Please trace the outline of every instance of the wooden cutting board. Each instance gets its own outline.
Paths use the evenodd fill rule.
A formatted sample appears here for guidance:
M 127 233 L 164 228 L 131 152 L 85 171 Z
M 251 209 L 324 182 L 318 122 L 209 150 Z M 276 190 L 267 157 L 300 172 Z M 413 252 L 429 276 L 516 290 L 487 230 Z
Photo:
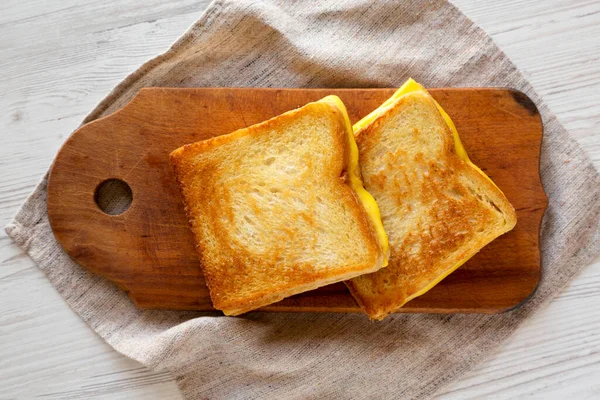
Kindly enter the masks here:
M 121 110 L 81 127 L 64 144 L 55 160 L 49 177 L 48 196 L 48 214 L 56 238 L 69 255 L 86 268 L 109 279 L 126 291 L 138 307 L 156 309 L 211 310 L 211 303 L 194 247 L 168 156 L 173 149 L 185 144 L 230 132 L 262 121 L 330 94 L 337 94 L 346 105 L 353 123 L 377 107 L 393 93 L 395 89 L 289 89 L 211 88 L 184 89 L 148 88 L 143 90 Z M 508 89 L 432 89 L 431 93 L 454 120 L 470 158 L 497 183 L 517 210 L 518 222 L 514 230 L 496 240 L 430 291 L 408 303 L 401 312 L 470 312 L 493 313 L 514 307 L 530 296 L 537 286 L 540 275 L 539 229 L 547 201 L 540 182 L 539 157 L 543 129 L 538 111 L 530 99 L 520 92 Z M 339 283 L 289 298 L 263 309 L 270 311 L 360 311 L 343 284 Z M 119 215 L 108 215 L 99 208 L 111 209 L 96 191 L 108 179 L 123 180 L 131 189 L 132 201 L 128 210 Z

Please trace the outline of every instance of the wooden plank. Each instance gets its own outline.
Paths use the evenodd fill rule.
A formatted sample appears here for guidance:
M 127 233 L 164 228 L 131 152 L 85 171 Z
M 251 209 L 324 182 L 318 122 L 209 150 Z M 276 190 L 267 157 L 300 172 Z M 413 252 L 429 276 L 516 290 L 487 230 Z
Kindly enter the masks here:
M 73 134 L 59 152 L 51 171 L 48 194 L 48 212 L 55 235 L 65 250 L 81 265 L 115 282 L 127 292 L 140 308 L 208 310 L 212 308 L 168 157 L 172 150 L 184 144 L 226 133 L 254 124 L 332 93 L 339 95 L 347 106 L 351 119 L 355 121 L 377 107 L 393 93 L 394 89 L 249 89 L 245 88 L 183 89 L 148 88 L 143 90 L 123 109 L 109 116 L 86 125 Z M 514 230 L 491 243 L 466 264 L 427 294 L 412 301 L 401 312 L 498 312 L 517 305 L 529 296 L 537 285 L 540 271 L 539 228 L 546 202 L 539 176 L 539 161 L 542 127 L 535 105 L 522 93 L 505 89 L 435 89 L 431 92 L 453 118 L 471 157 L 503 190 L 518 212 L 519 222 Z M 269 311 L 360 311 L 343 284 L 336 284 L 298 295 L 264 308 Z M 119 215 L 109 215 L 101 211 L 95 201 L 96 187 L 108 179 L 119 179 L 126 182 L 134 193 L 130 209 Z

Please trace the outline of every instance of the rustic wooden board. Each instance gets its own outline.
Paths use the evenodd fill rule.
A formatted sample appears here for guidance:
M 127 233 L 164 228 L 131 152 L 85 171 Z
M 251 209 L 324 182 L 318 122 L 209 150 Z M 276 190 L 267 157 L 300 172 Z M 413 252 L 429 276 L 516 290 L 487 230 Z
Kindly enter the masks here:
M 60 244 L 78 263 L 118 284 L 140 308 L 211 310 L 211 305 L 168 157 L 169 152 L 184 144 L 226 133 L 251 125 L 330 94 L 337 94 L 344 101 L 353 122 L 374 109 L 392 94 L 395 89 L 291 89 L 215 88 L 181 89 L 149 88 L 142 90 L 127 106 L 113 114 L 85 125 L 75 132 L 62 147 L 53 164 L 48 186 L 48 211 L 52 228 Z M 539 156 L 543 128 L 536 107 L 524 94 L 510 89 L 432 89 L 431 93 L 453 118 L 471 159 L 497 183 L 517 210 L 519 220 L 514 230 L 494 241 L 428 293 L 409 302 L 401 312 L 499 312 L 518 305 L 535 290 L 540 277 L 539 227 L 547 202 L 539 177 Z M 263 309 L 270 311 L 360 311 L 343 284 L 339 283 L 289 298 Z M 111 178 L 124 180 L 131 188 L 134 197 L 130 208 L 119 216 L 105 214 L 95 202 L 95 191 L 100 183 Z

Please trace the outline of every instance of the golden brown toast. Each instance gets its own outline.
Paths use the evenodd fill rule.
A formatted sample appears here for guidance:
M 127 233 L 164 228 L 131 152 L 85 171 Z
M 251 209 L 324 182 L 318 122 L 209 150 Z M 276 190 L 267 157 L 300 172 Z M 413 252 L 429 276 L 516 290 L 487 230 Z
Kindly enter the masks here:
M 222 136 L 184 146 L 172 152 L 170 156 L 180 188 L 214 307 L 229 315 L 237 315 L 272 303 L 295 294 L 378 270 L 387 264 L 387 241 L 374 200 L 363 188 L 359 178 L 358 155 L 351 126 L 343 103 L 334 95 L 256 125 Z
M 492 240 L 513 228 L 516 223 L 516 213 L 500 189 L 478 168 L 470 162 L 451 121 L 431 96 L 422 87 L 411 80 L 395 95 L 378 109 L 355 125 L 355 133 L 360 155 L 360 163 L 364 185 L 378 203 L 384 227 L 388 235 L 390 248 L 389 265 L 378 272 L 358 277 L 346 282 L 353 296 L 371 319 L 379 320 L 403 306 L 409 300 L 424 293 L 465 262 Z

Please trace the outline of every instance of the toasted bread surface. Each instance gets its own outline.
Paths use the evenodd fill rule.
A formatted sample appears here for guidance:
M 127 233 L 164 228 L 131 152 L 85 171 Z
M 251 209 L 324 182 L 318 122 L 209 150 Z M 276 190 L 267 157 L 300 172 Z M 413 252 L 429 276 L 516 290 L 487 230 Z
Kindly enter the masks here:
M 171 159 L 180 188 L 214 307 L 229 315 L 236 315 L 280 300 L 291 295 L 378 270 L 386 263 L 387 258 L 376 227 L 350 184 L 349 167 L 352 162 L 351 146 L 354 142 L 344 106 L 338 98 L 328 97 L 256 125 L 222 136 L 184 146 L 171 153 Z
M 465 262 L 496 237 L 512 229 L 516 223 L 516 213 L 504 195 L 487 176 L 470 162 L 456 134 L 440 112 L 439 106 L 425 90 L 415 90 L 384 103 L 382 109 L 369 115 L 367 119 L 355 125 L 355 133 L 360 154 L 360 162 L 364 185 L 377 201 L 389 240 L 390 256 L 388 267 L 377 272 L 352 279 L 346 283 L 354 297 L 371 319 L 379 320 L 403 306 L 409 300 L 424 293 Z

